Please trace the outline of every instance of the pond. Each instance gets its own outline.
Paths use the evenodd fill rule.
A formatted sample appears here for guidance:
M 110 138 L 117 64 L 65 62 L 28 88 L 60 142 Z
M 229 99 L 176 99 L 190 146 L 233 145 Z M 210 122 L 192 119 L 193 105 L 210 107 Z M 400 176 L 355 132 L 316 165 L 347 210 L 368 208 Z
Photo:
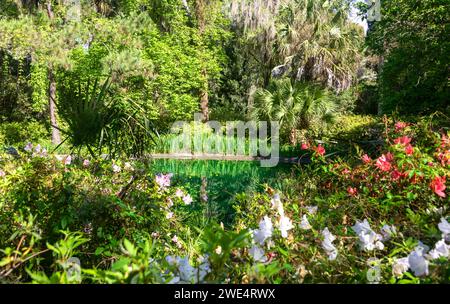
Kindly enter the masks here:
M 243 193 L 249 193 L 257 191 L 262 191 L 265 183 L 276 189 L 281 176 L 291 171 L 293 165 L 287 164 L 279 164 L 275 167 L 261 167 L 259 161 L 235 161 L 213 160 L 188 160 L 158 159 L 152 161 L 151 169 L 153 173 L 173 173 L 172 184 L 176 186 L 179 185 L 186 188 L 197 202 L 203 202 L 207 207 L 210 216 L 219 218 L 225 222 L 232 220 L 233 211 L 230 205 L 236 194 Z

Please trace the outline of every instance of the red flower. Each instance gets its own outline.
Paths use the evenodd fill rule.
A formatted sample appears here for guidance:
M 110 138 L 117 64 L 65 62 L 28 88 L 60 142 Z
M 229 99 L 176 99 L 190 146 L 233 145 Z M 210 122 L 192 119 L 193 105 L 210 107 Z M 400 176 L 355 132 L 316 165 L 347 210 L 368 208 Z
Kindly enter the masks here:
M 391 177 L 394 181 L 400 180 L 399 179 L 404 175 L 396 169 L 393 172 L 392 170 Z
M 366 164 L 370 163 L 371 162 L 371 158 L 366 154 L 365 153 L 362 157 L 362 161 Z
M 414 150 L 411 144 L 408 144 L 405 148 L 405 153 L 408 155 L 412 155 L 414 151 Z
M 438 154 L 438 158 L 442 165 L 443 166 L 447 165 L 445 164 L 450 164 L 450 150 L 448 150 L 444 152 Z
M 317 148 L 315 149 L 316 153 L 322 156 L 324 155 L 326 151 L 324 147 L 319 144 Z
M 432 181 L 430 185 L 430 187 L 438 196 L 442 197 L 446 197 L 446 195 L 444 192 L 446 188 L 445 184 L 446 180 L 446 177 L 442 177 L 436 176 Z
M 308 150 L 310 148 L 310 144 L 308 143 L 302 143 L 301 146 L 301 150 Z
M 347 191 L 350 196 L 356 196 L 358 192 L 357 189 L 352 187 L 348 187 Z
M 376 164 L 377 167 L 382 171 L 389 171 L 391 168 L 391 164 L 389 160 L 388 161 L 388 157 L 383 154 L 383 155 L 378 158 Z
M 388 162 L 392 162 L 393 160 L 393 154 L 389 152 L 386 154 L 386 159 Z
M 400 137 L 394 140 L 395 145 L 396 144 L 400 144 L 404 146 L 408 145 L 409 143 L 410 145 L 411 140 L 412 139 L 406 136 L 402 136 L 404 137 Z
M 399 131 L 405 128 L 405 126 L 406 128 L 408 124 L 404 122 L 397 122 L 395 125 L 396 132 L 397 131 Z

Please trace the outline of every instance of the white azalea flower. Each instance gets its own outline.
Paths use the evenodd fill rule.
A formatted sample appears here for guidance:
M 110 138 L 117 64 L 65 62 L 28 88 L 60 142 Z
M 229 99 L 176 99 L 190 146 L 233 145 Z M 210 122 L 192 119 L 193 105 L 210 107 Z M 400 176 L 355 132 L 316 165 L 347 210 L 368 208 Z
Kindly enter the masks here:
M 450 225 L 445 218 L 441 218 L 441 222 L 438 225 L 439 230 L 442 232 L 444 238 L 448 235 L 450 235 Z
M 324 239 L 322 242 L 322 246 L 327 253 L 329 261 L 330 260 L 331 261 L 336 259 L 338 253 L 336 248 L 332 243 L 336 238 L 334 235 L 329 232 L 328 228 L 325 228 L 322 232 Z
M 405 258 L 395 259 L 392 268 L 392 274 L 397 277 L 398 277 L 402 276 L 404 272 L 406 272 L 409 268 L 410 266 L 408 261 L 408 257 L 403 257 Z
M 211 272 L 210 264 L 208 258 L 208 256 L 204 256 L 199 259 L 199 266 L 197 270 L 197 277 L 194 278 L 195 283 L 197 283 L 203 281 L 207 274 Z
M 115 164 L 113 164 L 112 167 L 113 172 L 115 173 L 119 173 L 121 171 L 121 167 Z
M 184 192 L 180 189 L 178 188 L 175 193 L 175 196 L 179 198 L 185 197 L 184 196 Z
M 307 206 L 305 207 L 309 214 L 313 215 L 317 212 L 318 208 L 318 206 Z
M 90 163 L 89 159 L 85 159 L 83 162 L 83 166 L 86 167 L 87 167 L 91 164 Z
M 191 198 L 190 194 L 188 194 L 184 196 L 182 200 L 183 200 L 183 201 L 186 205 L 190 205 L 193 201 L 192 196 Z
M 429 252 L 427 256 L 431 259 L 437 259 L 441 257 L 450 257 L 450 246 L 446 244 L 446 243 L 444 239 L 442 239 L 435 244 L 435 248 Z
M 215 253 L 219 255 L 222 253 L 222 248 L 219 244 L 219 246 L 217 246 L 216 250 L 215 248 Z
M 64 164 L 66 165 L 70 165 L 72 160 L 71 155 L 68 155 L 64 160 Z
M 264 241 L 272 236 L 273 230 L 273 225 L 271 219 L 267 216 L 265 216 L 259 223 L 259 229 L 255 231 L 253 231 L 253 236 L 255 241 L 260 244 L 263 245 Z
M 166 260 L 169 264 L 177 267 L 177 275 L 173 277 L 169 284 L 184 283 L 197 283 L 204 280 L 207 274 L 211 271 L 209 262 L 206 256 L 201 258 L 199 262 L 200 264 L 198 268 L 193 267 L 190 263 L 188 257 L 182 258 L 178 256 L 176 257 L 171 256 L 167 256 Z
M 188 257 L 183 257 L 185 258 L 178 258 L 178 267 L 180 278 L 181 281 L 188 282 L 192 282 L 193 279 L 195 279 L 195 270 L 193 266 L 189 263 L 189 261 Z
M 271 203 L 272 209 L 276 209 L 280 216 L 284 216 L 284 210 L 283 205 L 280 198 L 279 194 L 275 194 L 271 200 Z
M 389 240 L 392 236 L 396 234 L 396 230 L 395 226 L 392 225 L 392 226 L 386 224 L 382 227 L 381 232 L 381 233 L 383 237 L 383 241 Z
M 170 212 L 166 213 L 166 219 L 171 219 L 173 216 L 173 212 Z
M 303 215 L 302 220 L 299 226 L 300 226 L 301 229 L 308 230 L 312 228 L 312 227 L 309 222 L 306 215 Z
M 429 262 L 427 261 L 423 255 L 424 251 L 425 250 L 421 247 L 417 247 L 415 250 L 408 255 L 408 262 L 410 266 L 410 268 L 414 273 L 415 276 L 424 276 L 428 275 L 429 269 L 428 271 L 428 266 Z
M 33 146 L 29 141 L 26 146 L 24 148 L 25 151 L 30 152 L 32 151 L 33 147 Z
M 260 262 L 264 263 L 267 262 L 267 258 L 263 249 L 256 245 L 254 245 L 250 248 L 249 253 L 256 262 Z
M 288 236 L 288 231 L 294 228 L 294 227 L 291 220 L 287 217 L 285 216 L 281 216 L 279 220 L 279 228 L 281 232 L 281 234 L 283 238 L 287 238 Z
M 360 245 L 362 250 L 371 251 L 375 249 L 375 248 L 380 250 L 384 249 L 384 244 L 380 241 L 383 239 L 381 235 L 374 232 L 371 228 L 369 223 L 366 218 L 363 222 L 356 221 L 356 224 L 351 228 L 358 234 L 359 240 Z
M 129 171 L 133 171 L 134 169 L 131 164 L 130 162 L 125 162 L 124 167 L 125 170 Z

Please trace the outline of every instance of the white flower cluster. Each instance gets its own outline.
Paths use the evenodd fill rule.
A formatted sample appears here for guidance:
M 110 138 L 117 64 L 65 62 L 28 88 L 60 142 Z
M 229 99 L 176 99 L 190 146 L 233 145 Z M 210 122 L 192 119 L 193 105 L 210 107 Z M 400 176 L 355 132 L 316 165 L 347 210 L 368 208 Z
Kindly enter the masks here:
M 323 235 L 324 239 L 322 242 L 322 246 L 326 252 L 330 261 L 335 260 L 337 257 L 338 252 L 336 247 L 332 244 L 336 237 L 329 231 L 327 227 L 322 231 L 322 237 Z
M 203 281 L 206 276 L 211 270 L 209 261 L 207 256 L 201 257 L 198 262 L 199 262 L 199 266 L 195 267 L 191 265 L 188 257 L 180 258 L 182 257 L 167 256 L 166 261 L 171 265 L 176 267 L 176 272 L 175 276 L 169 283 L 173 284 L 180 283 L 198 283 Z
M 308 230 L 312 228 L 312 227 L 309 222 L 307 216 L 305 215 L 307 214 L 303 215 L 300 225 L 299 225 L 301 229 Z
M 384 245 L 381 241 L 383 240 L 383 236 L 377 233 L 372 230 L 368 221 L 365 218 L 363 222 L 357 221 L 355 225 L 352 228 L 358 236 L 360 245 L 363 250 L 367 251 L 371 251 L 375 249 L 384 250 Z M 392 229 L 390 228 L 385 230 L 391 231 Z M 385 231 L 386 235 L 389 233 Z
M 190 194 L 185 194 L 182 190 L 178 188 L 176 191 L 175 196 L 178 198 L 182 199 L 182 200 L 185 204 L 186 205 L 190 205 L 193 201 L 192 196 L 191 198 Z
M 32 157 L 47 157 L 48 155 L 47 151 L 44 147 L 43 149 L 40 144 L 36 145 L 36 146 L 33 150 L 33 144 L 29 142 L 28 142 L 24 149 L 27 152 L 32 153 Z
M 265 217 L 259 222 L 259 228 L 252 231 L 253 239 L 256 243 L 250 248 L 249 252 L 255 261 L 260 262 L 265 262 L 268 260 L 266 256 L 263 248 L 266 240 L 270 248 L 270 240 L 273 234 L 273 224 L 271 218 L 267 216 L 263 216 Z M 276 210 L 279 216 L 277 222 L 277 226 L 283 238 L 288 238 L 288 231 L 294 228 L 291 219 L 285 215 L 283 205 L 280 198 L 279 194 L 275 194 L 271 201 L 271 207 Z
M 280 199 L 280 198 L 279 194 L 275 194 L 271 201 L 272 207 L 272 208 L 276 209 L 279 215 L 278 223 L 278 227 L 280 231 L 283 238 L 287 238 L 288 236 L 288 231 L 294 228 L 291 219 L 286 216 L 285 215 L 283 205 Z
M 439 230 L 442 232 L 442 239 L 436 243 L 434 248 L 429 252 L 429 247 L 419 242 L 419 245 L 406 257 L 395 260 L 392 267 L 392 273 L 397 277 L 399 277 L 405 272 L 409 269 L 413 272 L 415 276 L 424 276 L 428 275 L 429 271 L 429 261 L 441 258 L 442 257 L 450 258 L 450 246 L 446 244 L 446 239 L 450 233 L 450 226 L 448 222 L 447 222 L 443 217 L 438 225 Z

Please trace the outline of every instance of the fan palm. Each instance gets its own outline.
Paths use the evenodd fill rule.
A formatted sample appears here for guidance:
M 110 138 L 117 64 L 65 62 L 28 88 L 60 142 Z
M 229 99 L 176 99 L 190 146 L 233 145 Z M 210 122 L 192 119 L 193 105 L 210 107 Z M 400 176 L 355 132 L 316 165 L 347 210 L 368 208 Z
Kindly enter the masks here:
M 267 89 L 258 89 L 254 95 L 254 104 L 252 110 L 250 111 L 252 119 L 272 121 L 279 121 L 282 132 L 289 132 L 289 143 L 296 145 L 296 130 L 301 129 L 306 130 L 313 124 L 318 125 L 329 122 L 333 116 L 335 106 L 327 90 L 313 84 L 294 82 L 287 78 L 272 80 Z
M 97 79 L 92 82 L 89 78 L 87 81 L 75 79 L 69 76 L 63 81 L 59 88 L 59 99 L 57 104 L 60 115 L 67 125 L 67 130 L 60 130 L 67 135 L 63 142 L 70 140 L 72 147 L 80 152 L 85 146 L 93 157 L 102 152 L 102 148 L 106 147 L 111 157 L 117 154 L 142 155 L 144 151 L 153 141 L 153 131 L 149 121 L 145 117 L 145 111 L 135 103 L 131 101 L 124 103 L 112 98 L 111 85 L 109 78 L 100 86 Z

